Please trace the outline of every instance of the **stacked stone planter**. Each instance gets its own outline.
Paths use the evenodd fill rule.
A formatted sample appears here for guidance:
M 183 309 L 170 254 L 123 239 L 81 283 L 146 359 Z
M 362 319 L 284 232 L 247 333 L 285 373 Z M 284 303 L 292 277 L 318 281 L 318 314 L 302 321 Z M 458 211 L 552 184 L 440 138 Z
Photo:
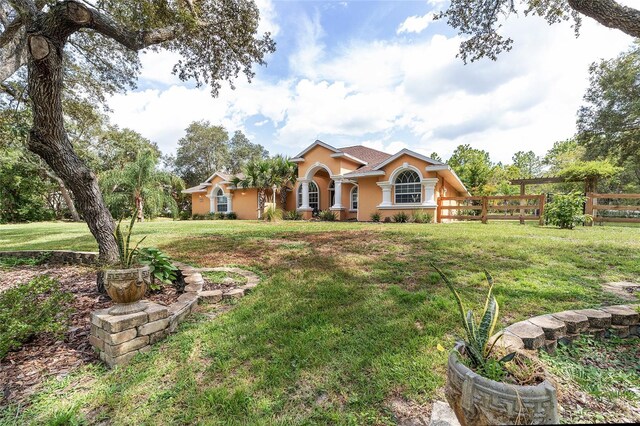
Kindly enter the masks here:
M 531 350 L 544 349 L 550 352 L 554 351 L 559 340 L 573 341 L 582 334 L 600 338 L 610 335 L 614 335 L 624 338 L 631 335 L 640 336 L 640 315 L 637 310 L 637 305 L 617 305 L 593 309 L 573 310 L 538 316 L 513 324 L 506 328 L 500 345 L 514 349 L 526 349 Z
M 226 299 L 241 298 L 257 286 L 260 278 L 252 272 L 238 268 L 206 268 L 198 269 L 181 264 L 177 264 L 185 277 L 185 292 L 179 297 L 177 301 L 169 306 L 164 306 L 147 301 L 147 307 L 145 311 L 127 315 L 109 315 L 106 309 L 96 311 L 91 314 L 91 328 L 90 343 L 99 353 L 100 359 L 111 367 L 128 363 L 137 354 L 150 350 L 152 345 L 176 330 L 177 326 L 192 312 L 200 301 L 214 303 Z M 247 283 L 241 286 L 224 291 L 219 290 L 203 291 L 204 281 L 200 271 L 219 271 L 236 273 L 246 277 Z

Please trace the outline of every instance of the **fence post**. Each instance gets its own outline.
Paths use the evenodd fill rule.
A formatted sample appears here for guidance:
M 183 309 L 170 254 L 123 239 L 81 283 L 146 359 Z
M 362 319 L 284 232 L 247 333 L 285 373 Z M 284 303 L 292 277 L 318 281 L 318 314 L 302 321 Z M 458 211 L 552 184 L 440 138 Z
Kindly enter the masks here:
M 488 206 L 488 198 L 487 196 L 483 196 L 482 199 L 482 206 L 481 219 L 483 224 L 486 224 L 487 222 Z
M 540 194 L 539 203 L 539 225 L 542 226 L 544 225 L 544 209 L 546 198 L 545 194 Z
M 441 220 L 442 212 L 442 197 L 438 197 L 437 202 L 437 208 L 436 217 L 437 223 L 441 223 L 442 219 Z
M 593 215 L 594 210 L 593 208 L 594 204 L 597 204 L 597 198 L 594 197 L 595 193 L 587 193 L 586 196 L 585 214 L 594 216 Z M 586 222 L 586 226 L 591 226 L 593 225 L 593 221 L 589 222 Z M 595 216 L 593 219 L 594 219 L 595 222 Z

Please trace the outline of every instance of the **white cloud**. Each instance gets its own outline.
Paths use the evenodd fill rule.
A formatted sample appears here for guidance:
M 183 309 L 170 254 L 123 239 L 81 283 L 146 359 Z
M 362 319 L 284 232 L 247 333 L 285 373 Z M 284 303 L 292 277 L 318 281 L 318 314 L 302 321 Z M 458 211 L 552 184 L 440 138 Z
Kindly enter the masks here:
M 511 17 L 503 29 L 516 40 L 513 50 L 500 56 L 496 62 L 485 60 L 465 66 L 456 56 L 461 39 L 438 34 L 413 40 L 346 40 L 330 48 L 318 13 L 298 21 L 296 50 L 288 57 L 291 76 L 279 78 L 257 78 L 251 85 L 239 78 L 235 92 L 224 88 L 217 99 L 210 98 L 209 89 L 184 87 L 169 73 L 176 57 L 166 53 L 148 53 L 143 59 L 143 79 L 170 86 L 167 90 L 152 89 L 116 96 L 111 101 L 114 122 L 138 130 L 145 136 L 157 141 L 165 152 L 173 151 L 186 126 L 193 120 L 204 119 L 227 126 L 229 130 L 246 129 L 248 118 L 265 133 L 271 131 L 270 120 L 275 128 L 272 134 L 254 141 L 264 144 L 271 152 L 294 153 L 317 138 L 338 146 L 361 143 L 390 153 L 406 147 L 427 155 L 436 150 L 445 160 L 459 144 L 467 143 L 489 151 L 494 161 L 509 161 L 514 151 L 531 149 L 542 155 L 554 142 L 571 136 L 575 130 L 575 114 L 588 83 L 588 64 L 599 59 L 613 57 L 633 40 L 619 31 L 607 29 L 585 18 L 581 36 L 576 40 L 569 25 L 548 26 L 542 19 Z
M 421 16 L 411 16 L 401 23 L 396 32 L 397 34 L 406 33 L 420 33 L 426 29 L 433 21 L 434 13 L 430 12 L 426 14 Z
M 258 29 L 258 33 L 261 34 L 265 32 L 270 32 L 272 37 L 274 37 L 278 35 L 280 31 L 280 28 L 276 21 L 276 15 L 275 8 L 271 0 L 254 0 L 260 12 L 260 21 Z

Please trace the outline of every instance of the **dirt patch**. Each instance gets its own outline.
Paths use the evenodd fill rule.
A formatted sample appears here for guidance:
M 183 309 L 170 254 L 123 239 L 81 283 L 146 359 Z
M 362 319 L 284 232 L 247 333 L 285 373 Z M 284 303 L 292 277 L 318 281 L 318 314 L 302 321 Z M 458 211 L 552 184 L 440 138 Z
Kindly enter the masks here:
M 610 282 L 601 285 L 604 291 L 611 293 L 625 300 L 633 301 L 637 301 L 640 297 L 640 283 L 624 282 Z
M 18 350 L 10 353 L 0 361 L 0 406 L 12 403 L 19 403 L 36 391 L 43 381 L 50 377 L 63 377 L 82 365 L 97 362 L 97 357 L 88 340 L 90 332 L 90 313 L 95 310 L 110 307 L 112 303 L 108 296 L 98 293 L 96 286 L 96 269 L 86 266 L 57 266 L 43 265 L 39 266 L 22 266 L 0 271 L 0 292 L 38 276 L 46 274 L 60 281 L 62 290 L 73 295 L 71 303 L 72 312 L 69 323 L 69 327 L 63 338 L 58 339 L 46 334 L 38 335 Z M 147 299 L 167 306 L 176 301 L 179 295 L 173 286 L 166 286 L 161 293 L 150 293 Z
M 429 425 L 431 414 L 431 405 L 420 405 L 412 401 L 399 397 L 392 397 L 387 401 L 387 405 L 392 412 L 399 426 L 425 426 Z

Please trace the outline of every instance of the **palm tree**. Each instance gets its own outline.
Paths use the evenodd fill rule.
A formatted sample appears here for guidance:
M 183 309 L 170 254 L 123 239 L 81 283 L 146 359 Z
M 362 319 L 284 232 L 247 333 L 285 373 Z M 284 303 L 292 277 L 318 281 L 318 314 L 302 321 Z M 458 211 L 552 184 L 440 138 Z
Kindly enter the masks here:
M 297 165 L 288 159 L 290 158 L 279 155 L 271 159 L 272 174 L 273 178 L 273 184 L 280 189 L 281 205 L 284 210 L 286 207 L 287 193 L 289 191 L 289 187 L 295 185 L 297 177 Z M 275 202 L 275 192 L 274 194 L 274 204 Z
M 143 150 L 138 152 L 134 160 L 126 164 L 121 168 L 107 171 L 100 176 L 99 182 L 107 205 L 115 216 L 124 216 L 131 205 L 135 205 L 135 212 L 141 222 L 144 218 L 145 210 L 149 217 L 156 217 L 165 207 L 176 213 L 178 204 L 173 196 L 174 188 L 182 186 L 171 173 L 158 170 L 158 158 L 149 150 Z
M 270 160 L 255 160 L 249 162 L 243 169 L 243 178 L 235 177 L 231 180 L 236 187 L 251 188 L 256 188 L 258 193 L 258 219 L 262 218 L 262 213 L 264 209 L 266 201 L 266 193 L 273 185 L 272 165 Z

